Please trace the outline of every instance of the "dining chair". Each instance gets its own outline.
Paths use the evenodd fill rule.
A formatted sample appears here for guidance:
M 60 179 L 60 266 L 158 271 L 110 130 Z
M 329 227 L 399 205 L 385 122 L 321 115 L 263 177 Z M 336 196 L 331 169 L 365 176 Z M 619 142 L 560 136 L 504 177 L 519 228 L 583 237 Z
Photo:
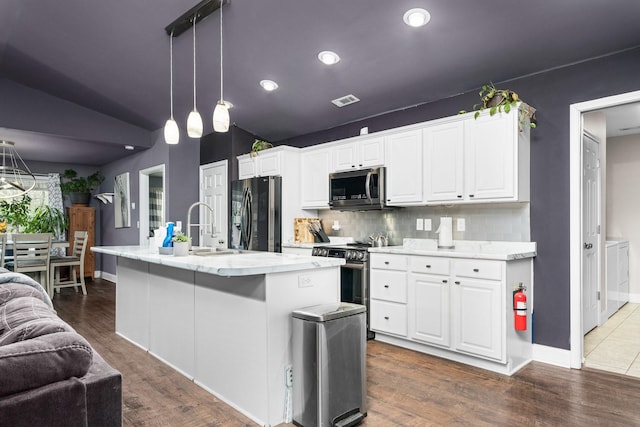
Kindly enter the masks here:
M 81 287 L 83 295 L 87 295 L 85 283 L 84 260 L 87 247 L 88 235 L 88 231 L 74 231 L 73 242 L 71 248 L 71 254 L 67 256 L 55 256 L 50 258 L 49 277 L 49 282 L 51 285 L 50 295 L 52 299 L 56 290 L 59 292 L 60 288 L 70 287 L 74 287 L 77 293 L 78 286 Z M 59 267 L 66 267 L 70 267 L 69 276 L 69 280 L 61 280 Z
M 5 254 L 7 247 L 7 237 L 6 233 L 0 233 L 0 267 L 4 267 L 5 258 Z
M 45 289 L 50 292 L 48 276 L 52 237 L 52 233 L 19 233 L 12 235 L 13 247 L 13 260 L 9 261 L 5 264 L 6 268 L 15 272 L 29 273 L 37 271 L 40 275 L 40 282 Z

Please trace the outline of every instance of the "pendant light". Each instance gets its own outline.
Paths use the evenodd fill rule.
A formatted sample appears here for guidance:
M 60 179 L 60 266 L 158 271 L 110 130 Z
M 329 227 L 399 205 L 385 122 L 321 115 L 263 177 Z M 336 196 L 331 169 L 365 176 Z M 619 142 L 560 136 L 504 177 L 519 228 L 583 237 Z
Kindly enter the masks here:
M 193 95 L 194 105 L 193 110 L 189 113 L 187 121 L 187 133 L 190 138 L 198 138 L 202 137 L 203 131 L 203 121 L 196 107 L 196 29 L 197 11 L 193 18 Z
M 217 103 L 213 113 L 213 126 L 215 132 L 227 132 L 229 128 L 230 120 L 228 109 L 223 98 L 223 46 L 222 23 L 222 10 L 223 0 L 221 0 L 220 7 L 220 66 L 221 94 L 220 99 Z
M 168 119 L 165 125 L 164 130 L 164 136 L 166 144 L 178 144 L 180 135 L 177 123 L 174 119 L 173 112 L 173 57 L 172 52 L 173 30 L 170 36 L 170 91 L 171 113 L 170 119 Z
M 0 155 L 2 158 L 0 161 L 0 199 L 7 199 L 17 197 L 24 195 L 30 191 L 36 186 L 35 177 L 15 149 L 15 144 L 10 141 L 0 140 Z

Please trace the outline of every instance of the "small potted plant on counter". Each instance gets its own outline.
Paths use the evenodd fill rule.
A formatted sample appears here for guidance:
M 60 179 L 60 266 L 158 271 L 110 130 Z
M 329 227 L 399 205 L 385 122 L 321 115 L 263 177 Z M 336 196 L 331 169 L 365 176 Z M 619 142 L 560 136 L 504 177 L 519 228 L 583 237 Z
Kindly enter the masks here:
M 174 256 L 184 256 L 188 255 L 189 247 L 189 240 L 188 236 L 181 232 L 176 233 L 172 238 L 173 244 L 173 252 Z
M 273 146 L 272 144 L 266 141 L 255 139 L 251 149 L 251 156 L 253 157 L 257 156 L 259 151 L 270 148 L 274 147 Z

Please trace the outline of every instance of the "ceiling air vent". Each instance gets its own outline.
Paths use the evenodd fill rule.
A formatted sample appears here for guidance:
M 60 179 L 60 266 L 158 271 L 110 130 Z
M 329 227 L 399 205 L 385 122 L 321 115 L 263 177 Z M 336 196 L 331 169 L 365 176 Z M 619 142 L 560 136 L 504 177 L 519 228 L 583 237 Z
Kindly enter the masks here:
M 640 129 L 640 126 L 632 126 L 634 127 L 620 128 L 619 131 L 627 131 Z
M 352 94 L 350 94 L 345 96 L 335 99 L 331 101 L 332 103 L 339 107 L 343 107 L 347 105 L 355 103 L 361 101 L 357 97 Z

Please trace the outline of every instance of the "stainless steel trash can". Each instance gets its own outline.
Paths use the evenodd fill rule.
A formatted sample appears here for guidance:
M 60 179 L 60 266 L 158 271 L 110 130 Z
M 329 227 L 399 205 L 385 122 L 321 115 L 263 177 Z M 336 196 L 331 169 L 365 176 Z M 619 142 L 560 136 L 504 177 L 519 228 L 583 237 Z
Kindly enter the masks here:
M 292 313 L 293 322 L 293 423 L 299 426 L 312 427 L 344 427 L 358 425 L 367 414 L 366 397 L 366 306 L 347 303 L 334 303 L 303 308 Z

